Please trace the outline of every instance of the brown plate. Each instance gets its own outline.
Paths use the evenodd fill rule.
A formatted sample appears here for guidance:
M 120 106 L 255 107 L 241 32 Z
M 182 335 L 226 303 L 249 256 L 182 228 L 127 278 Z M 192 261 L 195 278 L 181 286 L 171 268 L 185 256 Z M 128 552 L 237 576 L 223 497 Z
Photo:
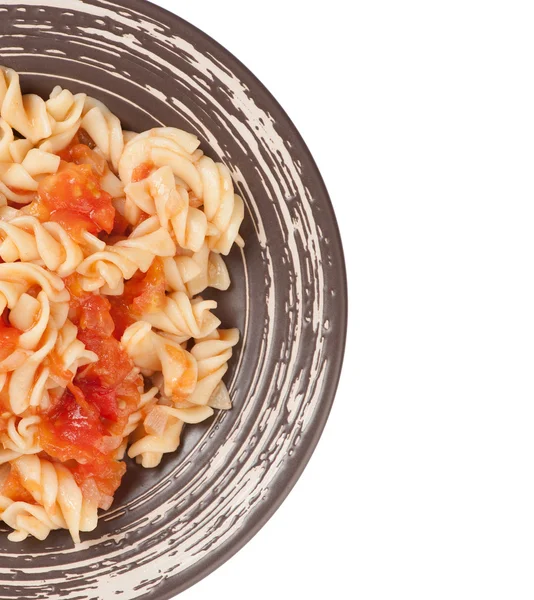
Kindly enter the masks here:
M 341 242 L 331 203 L 316 165 L 291 121 L 261 83 L 235 58 L 206 35 L 179 18 L 143 0 L 29 0 L 25 2 L 0 2 L 0 63 L 20 71 L 24 91 L 47 95 L 57 83 L 75 92 L 84 91 L 106 103 L 128 129 L 140 131 L 162 124 L 179 127 L 198 134 L 206 153 L 228 164 L 247 209 L 242 231 L 246 251 L 233 250 L 228 261 L 233 283 L 230 291 L 212 295 L 221 302 L 216 312 L 225 326 L 237 326 L 243 335 L 226 378 L 235 408 L 201 425 L 187 428 L 180 450 L 150 471 L 131 463 L 111 509 L 102 515 L 97 530 L 83 536 L 83 543 L 75 548 L 66 531 L 53 531 L 44 543 L 31 538 L 20 544 L 9 543 L 5 533 L 0 533 L 0 594 L 2 598 L 121 599 L 165 599 L 177 594 L 219 566 L 251 538 L 279 506 L 303 470 L 321 434 L 332 403 L 342 363 L 346 326 L 346 282 Z

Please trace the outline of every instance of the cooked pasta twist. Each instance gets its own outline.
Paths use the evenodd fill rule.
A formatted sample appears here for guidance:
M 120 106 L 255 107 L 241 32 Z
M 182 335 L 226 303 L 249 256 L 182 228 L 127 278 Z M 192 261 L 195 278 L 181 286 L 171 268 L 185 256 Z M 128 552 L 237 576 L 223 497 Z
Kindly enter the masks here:
M 144 424 L 134 434 L 134 440 L 128 451 L 128 457 L 136 459 L 136 462 L 147 468 L 152 468 L 159 465 L 165 453 L 171 453 L 176 451 L 180 443 L 180 438 L 184 422 L 173 416 L 164 414 L 164 423 L 162 431 L 148 433 Z M 165 407 L 157 405 L 153 409 L 151 414 L 161 411 Z
M 51 316 L 54 323 L 60 326 L 64 323 L 68 310 L 69 295 L 61 278 L 37 265 L 26 263 L 0 264 L 0 312 L 7 308 L 13 311 L 22 295 L 32 287 L 37 286 L 42 290 L 50 302 Z M 65 318 L 58 318 L 61 313 Z
M 0 66 L 0 115 L 11 127 L 33 143 L 48 137 L 52 134 L 52 123 L 47 111 L 45 101 L 39 96 L 32 94 L 22 95 L 19 74 L 12 69 Z
M 77 338 L 78 328 L 68 319 L 60 330 L 54 347 L 55 357 L 60 363 L 61 369 L 74 375 L 79 368 L 98 361 L 98 354 L 86 349 L 85 345 Z M 58 386 L 65 387 L 68 382 L 60 379 L 51 374 L 50 379 L 47 385 L 50 388 Z
M 176 451 L 180 443 L 180 437 L 184 423 L 197 424 L 212 416 L 214 412 L 210 406 L 185 406 L 178 408 L 172 407 L 172 401 L 167 403 L 165 398 L 161 398 L 159 402 L 149 411 L 143 422 L 134 433 L 134 440 L 128 451 L 128 455 L 145 468 L 151 468 L 159 465 L 164 454 Z
M 85 497 L 68 468 L 58 463 L 53 463 L 34 455 L 24 455 L 12 461 L 12 468 L 16 470 L 22 485 L 31 495 L 37 504 L 42 506 L 49 520 L 56 527 L 68 528 L 74 542 L 80 542 L 79 531 L 92 531 L 97 525 L 98 500 Z M 7 522 L 4 514 L 3 519 Z
M 118 172 L 118 164 L 124 148 L 123 130 L 119 119 L 102 103 L 94 98 L 88 97 L 85 102 L 83 110 L 83 118 L 81 124 L 82 128 L 91 136 L 97 147 L 108 161 L 112 164 L 114 170 Z
M 11 412 L 19 416 L 30 406 L 37 406 L 47 402 L 46 387 L 49 371 L 42 363 L 54 348 L 58 335 L 58 330 L 62 328 L 67 318 L 69 296 L 61 279 L 38 266 L 27 263 L 14 263 L 12 264 L 0 264 L 0 309 L 10 308 L 9 322 L 21 332 L 16 351 L 0 362 L 0 372 L 9 374 L 3 385 L 7 387 Z M 42 290 L 35 297 L 25 292 L 37 284 Z
M 121 295 L 124 289 L 124 280 L 130 279 L 138 269 L 144 273 L 149 269 L 155 257 L 167 257 L 174 256 L 176 248 L 168 232 L 159 226 L 156 220 L 148 220 L 140 224 L 128 238 L 89 256 L 80 264 L 77 270 L 83 277 L 83 290 L 92 291 L 101 289 L 103 293 L 114 295 Z
M 0 442 L 5 449 L 24 454 L 36 454 L 42 451 L 38 441 L 38 425 L 41 421 L 41 417 L 37 415 L 21 418 L 13 416 L 10 417 L 7 424 L 7 428 L 0 436 Z
M 239 235 L 239 229 L 244 218 L 244 203 L 240 196 L 234 193 L 234 188 L 230 172 L 226 166 L 221 163 L 215 163 L 210 157 L 204 156 L 198 161 L 198 169 L 202 180 L 203 190 L 203 206 L 208 222 L 214 225 L 217 232 L 208 238 L 208 244 L 211 249 L 222 254 L 227 255 L 235 242 L 239 246 L 244 246 L 243 241 Z
M 117 460 L 123 459 L 129 442 L 129 437 L 142 423 L 146 416 L 157 401 L 158 388 L 154 386 L 149 390 L 141 395 L 140 401 L 136 411 L 133 412 L 130 416 L 123 432 L 124 437 L 123 441 L 117 450 L 115 456 Z
M 39 180 L 44 176 L 56 173 L 60 164 L 60 157 L 54 154 L 35 148 L 31 148 L 25 155 L 23 159 L 20 163 L 12 162 L 0 162 L 0 191 L 10 200 L 19 204 L 26 204 L 32 201 L 39 185 Z
M 132 137 L 125 147 L 119 163 L 119 176 L 125 185 L 131 184 L 134 171 L 137 167 L 144 163 L 152 164 L 155 168 L 169 166 L 180 183 L 192 190 L 199 199 L 202 195 L 202 183 L 194 163 L 204 154 L 198 148 L 200 143 L 197 137 L 191 134 L 175 128 L 155 128 Z
M 207 231 L 207 222 L 206 215 L 201 210 L 190 206 L 188 192 L 182 187 L 177 188 L 172 170 L 168 165 L 153 172 L 147 179 L 128 185 L 125 189 L 126 198 L 125 207 L 125 216 L 132 223 L 136 223 L 143 213 L 157 216 L 162 227 L 171 229 L 179 246 L 184 249 L 189 249 L 196 252 L 203 246 Z
M 176 342 L 164 336 L 153 331 L 149 323 L 141 321 L 128 327 L 121 338 L 121 342 L 136 366 L 146 373 L 151 374 L 157 371 L 161 371 L 164 381 L 164 393 L 174 400 L 178 401 L 188 397 L 193 392 L 197 379 L 197 365 L 190 353 L 185 350 Z
M 202 340 L 198 340 L 191 350 L 191 353 L 197 361 L 198 373 L 198 378 L 196 386 L 192 394 L 186 399 L 189 403 L 197 405 L 209 405 L 216 408 L 230 409 L 229 398 L 222 380 L 228 368 L 228 362 L 232 356 L 233 348 L 239 341 L 239 331 L 235 329 L 217 330 L 208 337 Z
M 168 291 L 186 293 L 190 298 L 202 292 L 209 287 L 221 290 L 227 290 L 230 285 L 230 277 L 222 256 L 209 250 L 205 243 L 198 252 L 179 255 L 163 259 L 165 278 Z
M 53 222 L 41 223 L 37 218 L 27 215 L 22 215 L 16 210 L 16 215 L 8 220 L 0 220 L 0 258 L 7 263 L 19 261 L 32 262 L 44 265 L 48 269 L 55 272 L 61 277 L 65 277 L 73 273 L 83 260 L 84 256 L 82 249 L 72 238 L 59 223 Z M 95 247 L 106 246 L 97 238 L 86 231 L 87 241 Z
M 48 408 L 49 400 L 47 390 L 47 382 L 50 375 L 50 369 L 42 364 L 53 349 L 57 338 L 57 330 L 49 327 L 46 331 L 39 348 L 32 352 L 26 352 L 26 357 L 18 364 L 11 367 L 7 377 L 6 386 L 8 391 L 10 410 L 16 415 L 21 415 L 31 406 L 43 409 Z M 0 364 L 0 369 L 4 370 L 6 361 Z
M 66 526 L 66 523 L 60 521 L 54 522 L 47 514 L 45 509 L 41 506 L 20 501 L 15 502 L 4 496 L 0 495 L 0 517 L 13 531 L 8 535 L 8 539 L 13 542 L 19 542 L 23 541 L 30 535 L 42 541 L 47 538 L 51 530 L 58 529 Z
M 69 91 L 57 86 L 52 91 L 49 98 L 46 102 L 47 114 L 51 117 L 52 127 L 51 135 L 45 141 L 40 144 L 40 148 L 45 151 L 55 153 L 65 148 L 73 139 L 80 127 L 82 114 L 87 96 L 85 93 L 81 93 L 74 95 Z
M 199 297 L 191 300 L 185 292 L 175 292 L 166 296 L 164 305 L 160 311 L 143 314 L 142 319 L 164 332 L 174 335 L 182 342 L 190 338 L 203 338 L 210 334 L 220 325 L 220 321 L 210 310 L 217 308 L 217 302 L 212 300 L 204 300 Z
M 119 164 L 119 173 L 122 181 L 127 185 L 131 182 L 135 168 L 144 163 L 152 164 L 156 167 L 168 167 L 173 172 L 178 190 L 185 188 L 182 193 L 189 203 L 188 189 L 204 206 L 204 213 L 207 220 L 208 245 L 212 250 L 227 255 L 235 242 L 242 247 L 243 242 L 239 235 L 239 229 L 244 217 L 244 205 L 242 199 L 235 193 L 230 173 L 227 167 L 220 163 L 215 163 L 211 158 L 204 156 L 198 148 L 199 142 L 195 136 L 177 129 L 160 128 L 148 131 L 135 137 L 126 145 Z M 146 196 L 139 199 L 140 188 L 128 188 L 130 192 L 130 207 L 142 208 L 139 204 L 147 204 Z M 184 236 L 187 232 L 187 227 L 182 223 Z M 195 236 L 196 247 L 192 249 L 200 249 Z M 164 190 L 168 190 L 168 179 Z
M 201 274 L 200 266 L 195 261 L 192 257 L 184 255 L 173 257 L 168 257 L 163 259 L 163 263 L 166 286 L 167 290 L 174 292 L 178 291 L 188 293 L 188 283 Z

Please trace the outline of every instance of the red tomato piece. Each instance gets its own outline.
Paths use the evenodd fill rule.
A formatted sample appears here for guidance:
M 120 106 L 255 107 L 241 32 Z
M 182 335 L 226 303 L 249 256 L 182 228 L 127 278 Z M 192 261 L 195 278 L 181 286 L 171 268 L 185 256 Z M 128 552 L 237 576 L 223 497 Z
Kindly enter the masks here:
M 132 182 L 134 183 L 142 181 L 148 177 L 155 166 L 153 162 L 149 161 L 142 163 L 135 168 L 132 173 Z
M 125 288 L 122 296 L 109 297 L 111 305 L 111 315 L 115 324 L 115 338 L 120 339 L 125 329 L 135 321 L 135 317 L 138 317 L 148 312 L 156 312 L 164 307 L 166 283 L 163 264 L 160 259 L 156 257 L 146 274 L 138 271 L 129 281 L 125 282 Z
M 119 462 L 111 459 L 107 459 L 84 464 L 78 464 L 71 469 L 74 477 L 78 484 L 82 486 L 84 481 L 90 478 L 94 480 L 100 492 L 111 497 L 119 486 L 126 469 L 125 462 Z
M 5 496 L 16 502 L 26 502 L 31 504 L 35 504 L 35 501 L 29 491 L 22 485 L 19 473 L 16 469 L 12 467 L 10 473 L 4 482 L 0 490 L 1 495 Z
M 94 172 L 91 165 L 82 164 L 63 163 L 57 174 L 44 178 L 39 185 L 39 200 L 48 210 L 51 218 L 66 227 L 71 235 L 78 236 L 86 229 L 94 234 L 104 231 L 110 233 L 113 228 L 115 213 L 111 196 L 101 188 L 98 176 Z
M 0 321 L 0 361 L 2 361 L 13 353 L 17 349 L 19 338 L 22 332 L 19 330 L 9 325 L 7 321 L 7 313 L 4 313 Z

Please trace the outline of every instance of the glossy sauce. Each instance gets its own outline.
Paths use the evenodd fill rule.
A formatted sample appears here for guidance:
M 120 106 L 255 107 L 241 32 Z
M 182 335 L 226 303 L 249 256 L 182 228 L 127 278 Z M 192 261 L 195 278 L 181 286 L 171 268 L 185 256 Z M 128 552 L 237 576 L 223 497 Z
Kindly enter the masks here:
M 165 300 L 165 289 L 166 285 L 162 260 L 156 257 L 146 274 L 138 271 L 129 281 L 125 282 L 125 288 L 122 296 L 109 296 L 111 307 L 110 313 L 115 326 L 114 336 L 119 340 L 126 328 L 134 322 L 136 318 L 146 313 L 155 312 L 163 308 Z
M 16 328 L 10 325 L 8 317 L 9 312 L 6 308 L 0 316 L 0 362 L 12 354 L 18 346 L 19 337 L 23 333 Z
M 110 195 L 101 188 L 100 179 L 108 169 L 106 160 L 86 145 L 73 142 L 70 146 L 59 154 L 63 159 L 57 173 L 43 178 L 39 185 L 37 199 L 22 209 L 24 213 L 37 217 L 41 221 L 53 220 L 61 224 L 76 241 L 83 242 L 82 234 L 86 230 L 95 235 L 101 232 L 109 233 L 113 230 L 116 212 Z
M 115 326 L 110 314 L 110 302 L 104 297 L 84 292 L 76 275 L 72 275 L 64 281 L 71 296 L 69 317 L 78 328 L 78 337 L 88 350 L 96 353 L 99 358 L 97 362 L 81 368 L 63 393 L 51 399 L 51 408 L 42 418 L 40 429 L 40 439 L 43 450 L 54 459 L 62 461 L 77 461 L 70 468 L 80 484 L 91 472 L 101 494 L 111 496 L 118 486 L 126 466 L 113 460 L 113 451 L 120 443 L 126 422 L 139 403 L 142 378 L 135 371 L 132 361 L 112 334 Z
M 153 162 L 149 161 L 142 163 L 135 168 L 132 173 L 132 183 L 136 183 L 142 181 L 148 177 L 155 166 Z

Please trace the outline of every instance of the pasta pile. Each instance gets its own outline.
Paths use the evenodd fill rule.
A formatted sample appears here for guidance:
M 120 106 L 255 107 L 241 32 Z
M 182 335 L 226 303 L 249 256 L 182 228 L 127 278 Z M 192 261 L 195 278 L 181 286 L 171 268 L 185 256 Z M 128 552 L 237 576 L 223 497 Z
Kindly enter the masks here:
M 244 216 L 243 200 L 235 193 L 229 169 L 202 154 L 197 137 L 175 128 L 158 128 L 139 134 L 123 131 L 119 119 L 97 100 L 56 87 L 46 101 L 36 95 L 22 95 L 17 72 L 0 66 L 0 374 L 0 517 L 12 530 L 8 539 L 19 542 L 30 535 L 43 541 L 52 529 L 67 528 L 77 544 L 81 532 L 95 529 L 98 509 L 108 509 L 126 468 L 123 458 L 127 455 L 145 467 L 157 467 L 164 454 L 176 451 L 184 424 L 196 424 L 210 417 L 216 409 L 232 408 L 223 378 L 239 336 L 237 329 L 219 329 L 220 321 L 212 312 L 217 303 L 199 296 L 208 287 L 226 290 L 231 283 L 222 255 L 227 255 L 234 244 L 244 246 L 238 231 Z

